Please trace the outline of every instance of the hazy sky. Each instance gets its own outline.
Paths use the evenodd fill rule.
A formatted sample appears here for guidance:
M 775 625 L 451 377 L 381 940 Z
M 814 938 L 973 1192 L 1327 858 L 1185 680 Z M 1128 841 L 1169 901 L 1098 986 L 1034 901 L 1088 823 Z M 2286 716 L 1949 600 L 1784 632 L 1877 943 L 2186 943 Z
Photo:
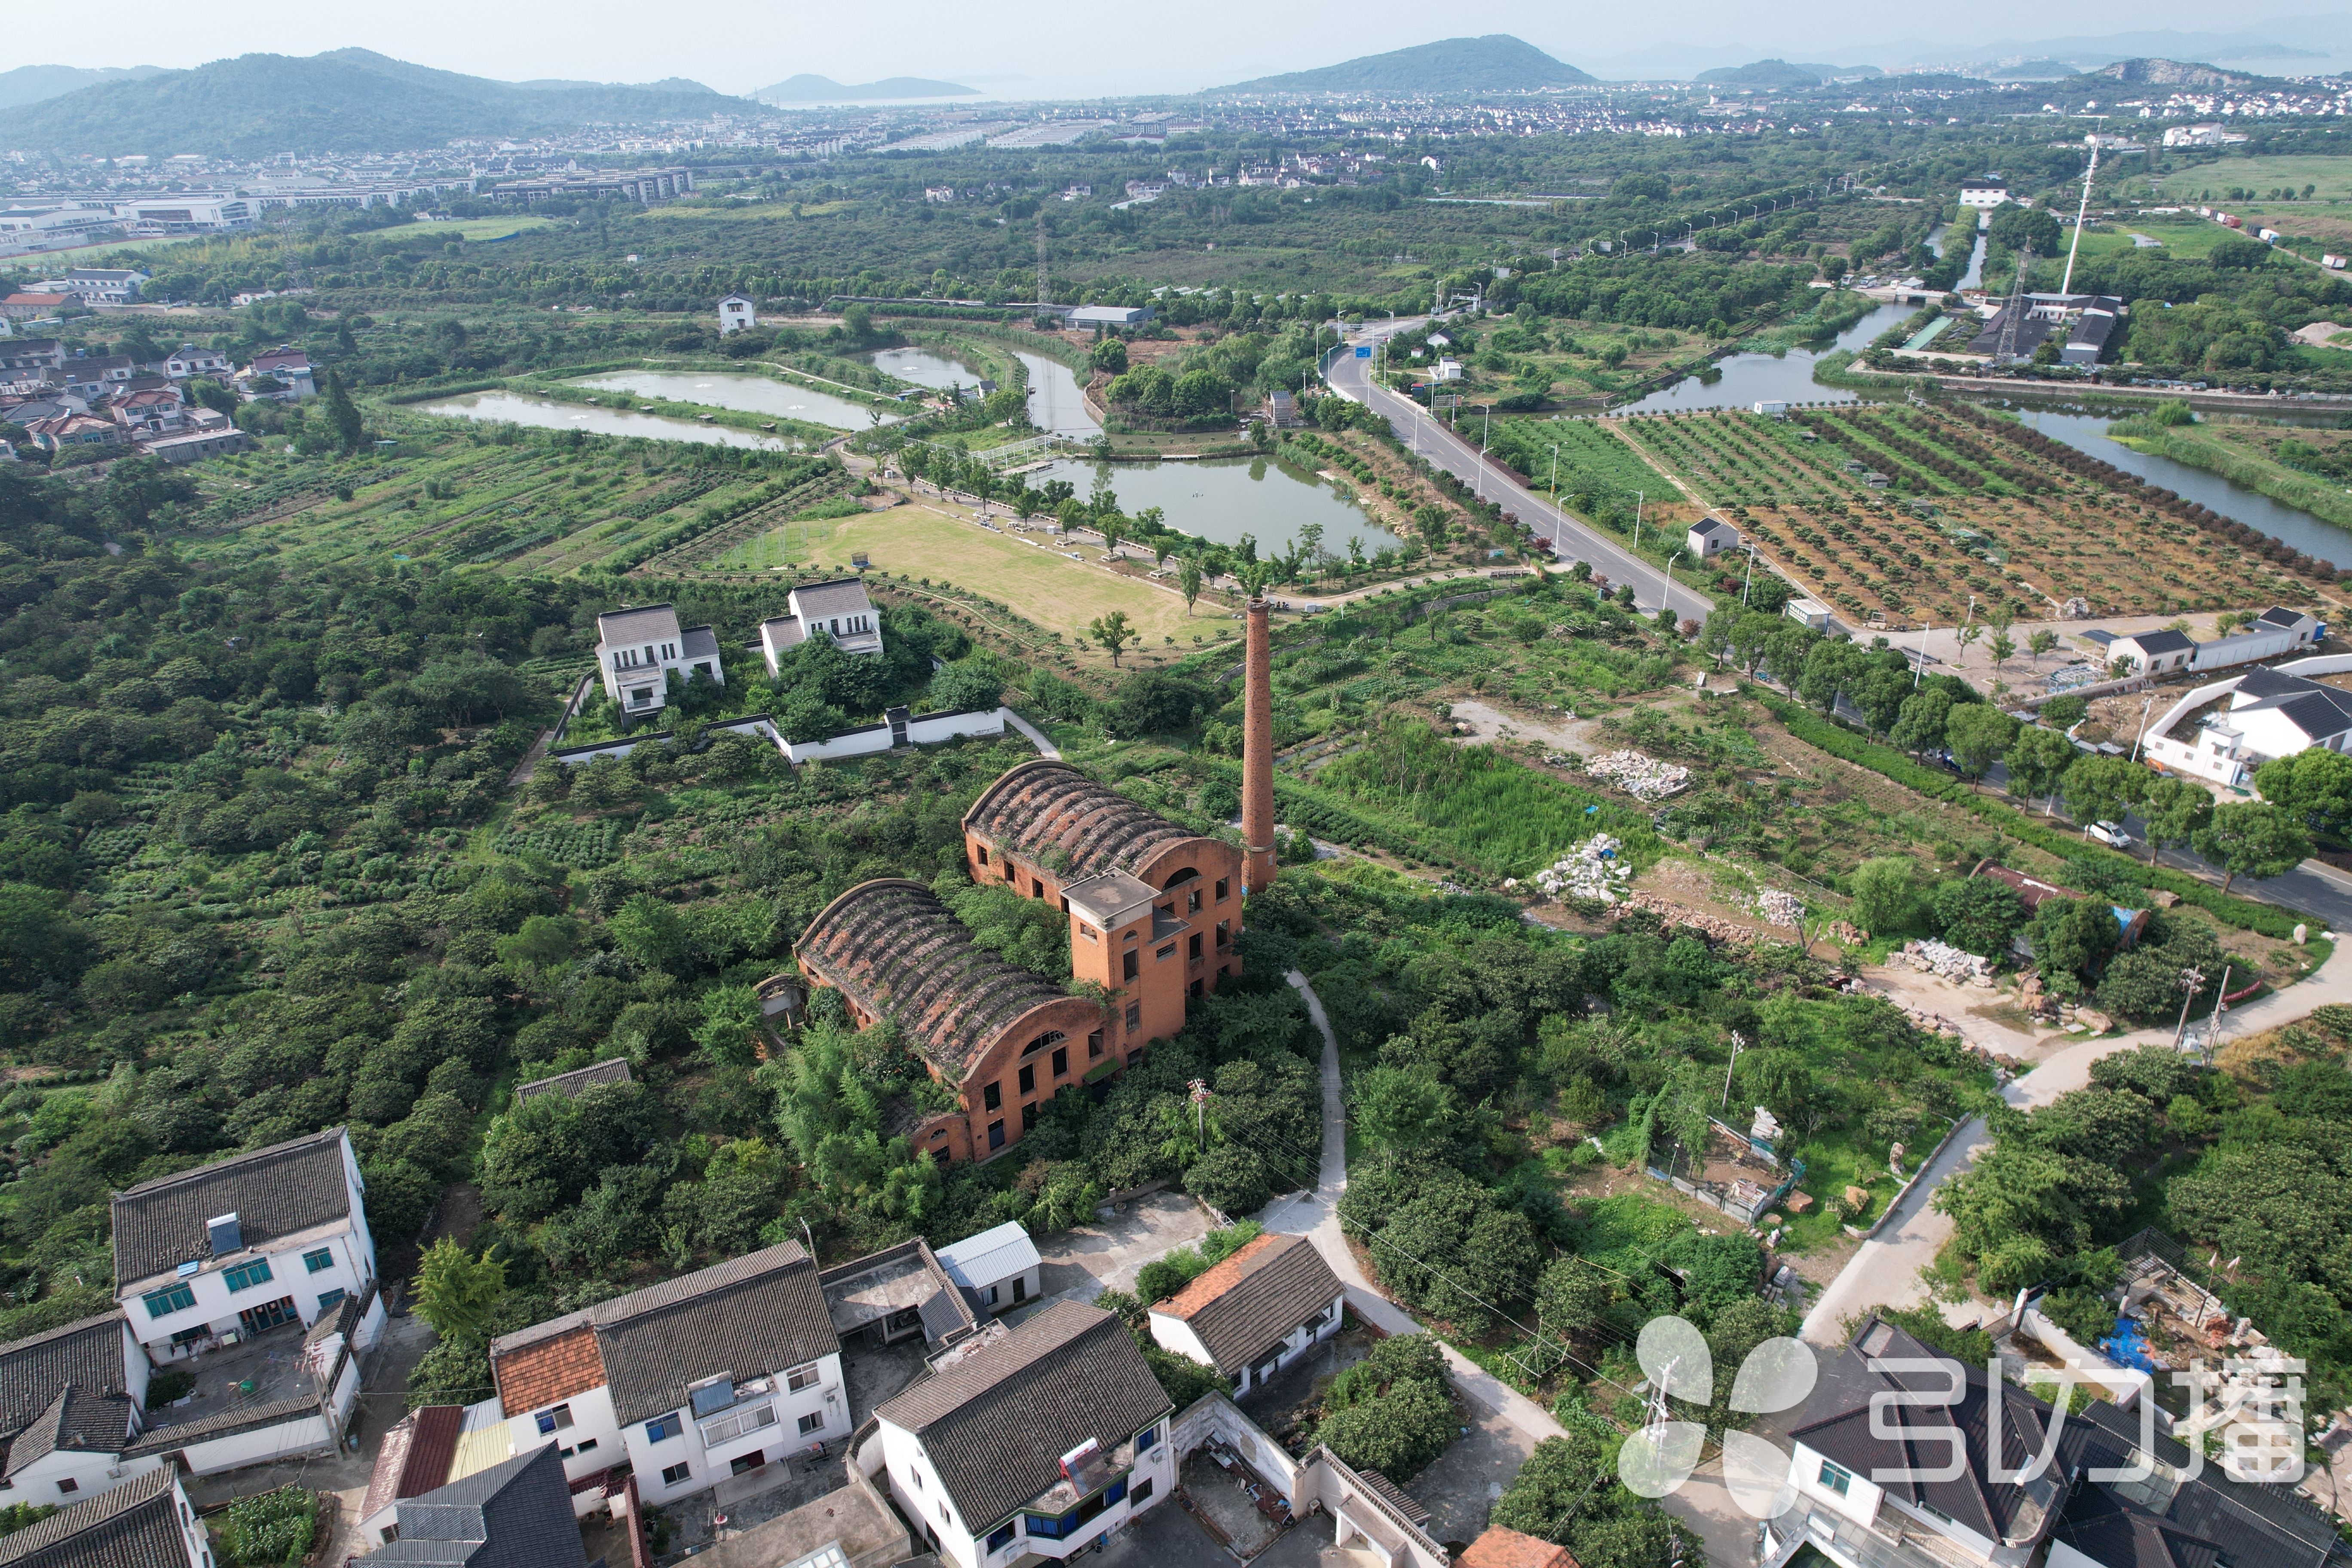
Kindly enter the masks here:
M 1763 54 L 1832 63 L 1901 58 L 1944 45 L 2122 29 L 2264 29 L 2242 17 L 2271 14 L 2266 7 L 2224 13 L 2185 0 L 2148 0 L 2122 13 L 2059 12 L 2027 0 L 1989 0 L 1943 29 L 1924 11 L 1894 12 L 1850 0 L 1761 7 L 1734 0 L 1675 0 L 1639 6 L 1580 5 L 1468 16 L 1392 0 L 1316 0 L 1292 6 L 1208 0 L 1174 9 L 1124 11 L 1060 0 L 990 5 L 909 0 L 888 5 L 778 5 L 719 0 L 674 12 L 601 0 L 499 5 L 420 0 L 380 7 L 320 6 L 312 0 L 253 0 L 205 12 L 201 26 L 48 28 L 33 43 L 18 29 L 0 68 L 26 63 L 184 67 L 248 51 L 303 55 L 353 45 L 427 65 L 512 80 L 544 77 L 632 81 L 686 76 L 725 92 L 747 92 L 805 71 L 852 83 L 900 74 L 959 80 L 993 94 L 1060 97 L 1186 91 L 1476 31 L 1508 31 L 1575 65 L 1664 47 L 1698 64 L 1738 64 Z

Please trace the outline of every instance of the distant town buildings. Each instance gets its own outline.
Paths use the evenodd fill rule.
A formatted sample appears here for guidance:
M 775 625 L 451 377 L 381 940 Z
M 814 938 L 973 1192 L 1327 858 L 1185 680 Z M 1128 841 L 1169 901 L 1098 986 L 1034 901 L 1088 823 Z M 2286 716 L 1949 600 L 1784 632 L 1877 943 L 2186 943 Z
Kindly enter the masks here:
M 489 200 L 503 204 L 521 205 L 560 198 L 579 200 L 622 199 L 649 205 L 691 193 L 695 188 L 693 172 L 682 166 L 653 169 L 605 170 L 570 168 L 530 178 L 492 184 L 486 194 Z

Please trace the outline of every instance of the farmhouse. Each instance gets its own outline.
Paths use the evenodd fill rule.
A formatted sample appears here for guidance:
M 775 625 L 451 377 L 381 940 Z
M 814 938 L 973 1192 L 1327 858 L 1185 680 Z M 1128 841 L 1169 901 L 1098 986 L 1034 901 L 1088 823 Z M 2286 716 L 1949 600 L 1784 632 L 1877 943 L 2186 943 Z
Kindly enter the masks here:
M 1702 562 L 1739 548 L 1741 541 L 1738 529 L 1719 516 L 1710 514 L 1696 523 L 1687 531 L 1685 547 L 1692 555 Z
M 658 712 L 667 704 L 669 678 L 674 674 L 685 680 L 698 676 L 725 685 L 719 645 L 711 627 L 680 628 L 673 605 L 664 604 L 605 612 L 598 616 L 597 660 L 605 692 L 622 710 L 625 721 Z
M 1236 1395 L 1267 1383 L 1285 1366 L 1338 1331 L 1343 1316 L 1344 1289 L 1314 1245 L 1302 1236 L 1267 1234 L 1256 1237 L 1194 1279 L 1181 1293 L 1151 1308 L 1149 1319 L 1153 1338 L 1165 1349 L 1211 1366 L 1234 1381 Z
M 155 1468 L 132 1480 L 72 1504 L 0 1540 L 0 1563 L 16 1568 L 214 1568 L 205 1526 L 197 1518 L 175 1474 Z
M 863 583 L 855 577 L 798 585 L 788 595 L 788 615 L 761 623 L 759 646 L 772 676 L 779 674 L 781 655 L 813 637 L 827 637 L 843 652 L 855 655 L 878 655 L 885 650 L 879 619 Z
M 139 1431 L 150 1373 L 149 1360 L 120 1312 L 109 1312 L 0 1346 L 0 1504 L 59 1505 L 116 1487 L 126 1473 L 135 1476 L 161 1466 L 157 1457 L 126 1464 L 121 1457 Z
M 1042 1289 L 1042 1259 L 1025 1227 L 1018 1222 L 1009 1222 L 939 1249 L 938 1260 L 980 1313 L 993 1314 L 1038 1297 Z
M 403 1563 L 429 1564 L 436 1568 L 504 1568 L 509 1564 L 532 1568 L 586 1568 L 587 1559 L 553 1443 L 543 1443 L 506 1461 L 405 1501 L 400 1508 L 397 1538 L 355 1561 L 385 1568 Z

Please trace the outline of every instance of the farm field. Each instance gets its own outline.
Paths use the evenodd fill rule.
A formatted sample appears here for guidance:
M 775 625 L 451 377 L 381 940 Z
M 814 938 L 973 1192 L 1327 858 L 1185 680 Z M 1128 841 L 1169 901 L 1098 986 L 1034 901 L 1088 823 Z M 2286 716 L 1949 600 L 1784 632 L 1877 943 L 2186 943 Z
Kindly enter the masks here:
M 1853 616 L 1894 625 L 1957 621 L 1973 595 L 1981 612 L 1997 603 L 2027 618 L 2046 618 L 2072 597 L 2086 600 L 2094 614 L 2168 613 L 2309 598 L 2314 584 L 2292 577 L 2246 547 L 2187 522 L 2102 479 L 2069 472 L 2053 455 L 2034 451 L 2004 419 L 1978 422 L 1941 409 L 1858 405 L 1782 422 L 1738 412 L 1633 422 L 1622 428 L 1710 504 L 1723 508 L 1804 591 Z M 1874 489 L 1871 471 L 1890 482 Z
M 2184 220 L 2116 218 L 2084 229 L 2080 243 L 2081 260 L 2137 249 L 2131 235 L 2137 232 L 2159 242 L 2158 255 L 2169 259 L 2202 259 L 2225 240 L 2241 237 L 2239 232 L 2210 220 L 2194 218 Z M 2055 262 L 2063 273 L 2065 255 L 2062 250 Z
M 2305 184 L 2315 184 L 2315 202 L 2352 200 L 2352 156 L 2320 154 L 2291 154 L 2225 159 L 2177 171 L 2164 177 L 2160 188 L 2168 200 L 2223 203 L 2230 189 L 2246 187 L 2263 194 L 2274 188 L 2289 188 L 2299 194 Z

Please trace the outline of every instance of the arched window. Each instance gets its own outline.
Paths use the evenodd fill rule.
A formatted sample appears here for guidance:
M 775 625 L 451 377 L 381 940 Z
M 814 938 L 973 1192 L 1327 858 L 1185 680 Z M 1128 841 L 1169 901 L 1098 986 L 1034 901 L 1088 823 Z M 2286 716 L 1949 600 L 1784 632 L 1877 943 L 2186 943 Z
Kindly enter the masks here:
M 1049 1030 L 1035 1038 L 1025 1047 L 1022 1054 L 1024 1058 L 1066 1038 L 1065 1033 L 1057 1030 Z
M 1197 879 L 1201 874 L 1197 868 L 1188 867 L 1174 873 L 1162 884 L 1162 890 L 1172 889 L 1187 881 Z

